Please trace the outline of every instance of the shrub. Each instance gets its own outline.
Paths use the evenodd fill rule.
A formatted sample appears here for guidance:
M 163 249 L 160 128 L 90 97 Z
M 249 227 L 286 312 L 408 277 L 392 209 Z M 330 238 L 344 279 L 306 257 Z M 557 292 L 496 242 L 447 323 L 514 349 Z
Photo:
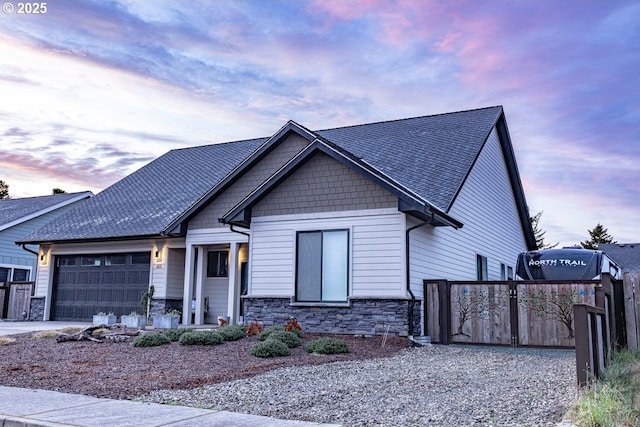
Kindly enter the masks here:
M 217 333 L 218 333 L 223 337 L 224 341 L 235 341 L 245 337 L 245 327 L 242 325 L 227 325 L 217 329 Z
M 270 326 L 262 332 L 257 335 L 258 340 L 263 341 L 265 341 L 270 335 L 271 334 L 277 331 L 280 331 L 285 332 L 284 326 Z
M 289 356 L 290 352 L 289 347 L 281 341 L 273 339 L 267 339 L 264 341 L 256 344 L 251 347 L 250 351 L 251 355 L 262 358 L 275 357 Z
M 214 345 L 221 344 L 224 340 L 222 336 L 218 333 L 214 331 L 205 331 L 202 330 L 198 331 L 193 331 L 187 332 L 181 335 L 179 339 L 180 344 L 185 345 Z
M 250 336 L 257 335 L 263 332 L 263 327 L 259 322 L 255 321 L 252 321 L 246 328 L 246 336 Z
M 157 346 L 170 343 L 170 339 L 164 334 L 153 333 L 151 334 L 144 334 L 139 336 L 134 339 L 133 344 L 136 347 L 148 347 Z
M 280 341 L 284 343 L 287 347 L 292 348 L 299 347 L 301 344 L 301 340 L 297 333 L 277 330 L 269 334 L 268 339 L 275 339 Z
M 285 324 L 285 330 L 291 332 L 295 332 L 300 338 L 302 335 L 302 328 L 297 321 L 296 317 L 291 316 L 290 320 Z
M 330 337 L 325 337 L 313 341 L 305 345 L 304 349 L 309 353 L 320 354 L 328 354 L 347 353 L 350 351 L 346 342 L 346 341 L 337 339 Z
M 187 328 L 178 328 L 176 329 L 170 329 L 164 332 L 163 334 L 168 337 L 171 341 L 178 341 L 183 334 L 191 331 L 191 329 Z

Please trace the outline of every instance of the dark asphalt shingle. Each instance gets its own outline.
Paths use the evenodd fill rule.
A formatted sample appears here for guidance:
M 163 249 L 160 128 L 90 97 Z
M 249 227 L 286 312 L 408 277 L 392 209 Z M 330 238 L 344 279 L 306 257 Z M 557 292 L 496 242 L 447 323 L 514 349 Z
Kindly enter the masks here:
M 268 138 L 258 139 L 172 150 L 106 189 L 91 199 L 71 210 L 28 237 L 24 241 L 49 241 L 118 238 L 151 235 L 157 235 L 182 213 L 195 203 Z M 491 130 L 502 113 L 501 106 L 475 110 L 322 130 L 314 132 L 345 150 L 355 157 L 361 159 L 435 206 L 446 212 Z
M 13 222 L 24 218 L 68 201 L 77 197 L 81 193 L 65 193 L 46 196 L 30 197 L 10 199 L 4 199 L 0 200 L 0 227 Z

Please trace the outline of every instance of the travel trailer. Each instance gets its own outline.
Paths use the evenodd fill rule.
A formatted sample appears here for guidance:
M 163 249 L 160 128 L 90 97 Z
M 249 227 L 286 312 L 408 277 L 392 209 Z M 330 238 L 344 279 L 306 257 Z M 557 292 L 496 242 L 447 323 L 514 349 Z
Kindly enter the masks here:
M 621 279 L 621 268 L 602 251 L 577 248 L 564 248 L 562 249 L 549 249 L 529 251 L 519 254 L 516 267 L 516 274 L 519 279 L 528 280 L 578 280 L 599 279 L 602 273 L 610 273 L 612 278 Z

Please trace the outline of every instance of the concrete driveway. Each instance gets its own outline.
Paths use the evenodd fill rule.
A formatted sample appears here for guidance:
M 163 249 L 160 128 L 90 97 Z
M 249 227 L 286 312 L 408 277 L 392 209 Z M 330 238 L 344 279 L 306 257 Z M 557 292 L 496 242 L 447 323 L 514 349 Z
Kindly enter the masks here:
M 92 324 L 89 322 L 81 322 L 59 321 L 0 321 L 0 336 L 10 335 L 47 330 L 59 330 L 66 327 L 86 327 Z

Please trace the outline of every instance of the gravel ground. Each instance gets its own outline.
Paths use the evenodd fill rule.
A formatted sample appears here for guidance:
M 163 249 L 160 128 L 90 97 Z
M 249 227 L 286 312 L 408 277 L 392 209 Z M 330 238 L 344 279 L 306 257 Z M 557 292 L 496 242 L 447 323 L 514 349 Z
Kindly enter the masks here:
M 302 366 L 282 368 L 254 377 L 187 390 L 159 390 L 143 396 L 139 400 L 210 408 L 287 419 L 341 424 L 345 426 L 414 426 L 418 425 L 451 426 L 481 425 L 518 426 L 555 426 L 577 396 L 575 372 L 575 353 L 571 350 L 442 346 L 435 345 L 404 350 L 391 358 L 337 362 L 314 366 Z

